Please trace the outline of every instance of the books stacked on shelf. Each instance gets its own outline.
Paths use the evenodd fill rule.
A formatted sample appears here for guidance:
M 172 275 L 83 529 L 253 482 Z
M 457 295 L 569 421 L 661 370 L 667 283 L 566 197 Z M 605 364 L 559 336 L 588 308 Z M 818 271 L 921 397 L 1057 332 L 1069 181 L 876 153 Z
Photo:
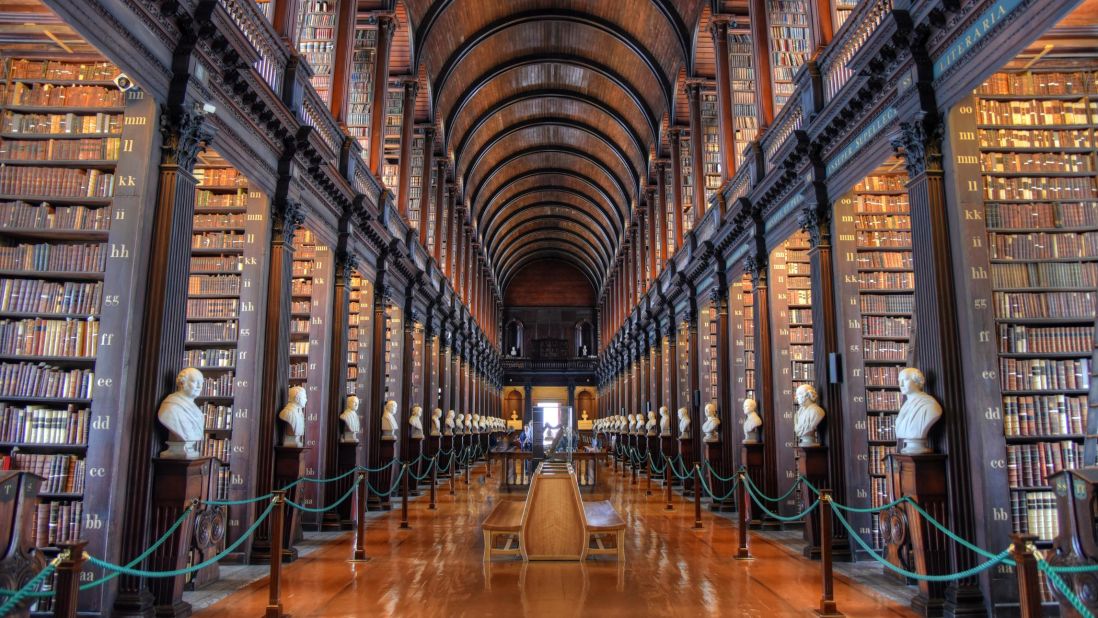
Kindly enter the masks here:
M 743 327 L 744 379 L 745 398 L 756 399 L 755 331 L 753 283 L 750 275 L 744 274 L 742 278 Z
M 0 228 L 12 231 L 57 231 L 61 232 L 92 231 L 109 231 L 112 210 L 109 206 L 100 208 L 90 208 L 83 206 L 56 206 L 48 203 L 32 204 L 21 201 L 0 202 Z
M 374 64 L 376 52 L 376 40 L 377 36 L 376 19 L 371 19 L 372 24 L 360 24 L 356 27 L 353 44 L 347 120 L 348 133 L 357 139 L 362 147 L 364 156 L 368 158 L 368 151 L 370 135 L 370 126 L 371 105 L 373 94 Z
M 1062 61 L 1048 60 L 1022 71 L 1003 71 L 992 76 L 976 90 L 972 117 L 977 127 L 992 295 L 998 340 L 1000 389 L 1014 532 L 1032 532 L 1047 542 L 1057 533 L 1053 494 L 1048 489 L 1048 477 L 1058 471 L 1096 463 L 1084 461 L 1083 441 L 1088 432 L 1088 409 L 1098 276 L 1098 189 L 1094 143 L 1096 87 L 1094 72 L 1065 70 Z
M 660 240 L 666 242 L 664 254 L 669 257 L 674 254 L 676 247 L 675 227 L 676 227 L 674 194 L 672 180 L 673 182 L 673 176 L 670 163 L 666 167 L 665 178 L 666 196 L 664 224 L 665 238 Z
M 94 358 L 97 350 L 99 330 L 99 322 L 93 319 L 55 319 L 29 318 L 21 320 L 0 320 L 0 355 L 27 357 L 53 357 Z
M 718 114 L 718 101 L 716 92 L 703 89 L 701 93 L 701 122 L 703 130 L 703 166 L 698 172 L 704 174 L 706 194 L 703 198 L 703 209 L 708 208 L 709 200 L 720 188 L 722 180 L 720 134 Z
M 0 313 L 29 313 L 49 316 L 84 317 L 95 317 L 102 302 L 102 282 L 85 283 L 48 281 L 37 279 L 0 278 Z
M 303 15 L 299 18 L 300 29 L 297 46 L 299 51 L 306 60 L 312 70 L 311 83 L 323 101 L 328 102 L 330 94 L 335 37 L 336 16 L 338 11 L 338 0 L 306 0 L 303 7 Z
M 33 531 L 34 544 L 38 547 L 56 547 L 58 543 L 73 541 L 79 538 L 83 513 L 83 503 L 79 501 L 70 502 L 49 502 L 40 504 L 36 507 L 31 526 Z
M 706 403 L 712 402 L 716 403 L 719 396 L 719 376 L 717 359 L 718 323 L 718 307 L 714 304 L 699 315 L 699 343 L 701 355 L 701 366 L 700 375 L 703 407 Z
M 368 344 L 371 333 L 370 316 L 372 312 L 372 296 L 369 282 L 357 271 L 352 271 L 350 282 L 348 322 L 348 347 L 346 395 L 357 395 L 362 400 L 365 396 L 366 377 L 362 363 L 368 353 Z
M 849 17 L 851 13 L 858 4 L 859 0 L 832 0 L 833 16 L 833 26 L 835 33 L 842 27 Z
M 729 33 L 730 82 L 732 94 L 734 133 L 735 160 L 737 167 L 743 164 L 743 150 L 756 138 L 758 131 L 758 114 L 756 94 L 753 48 L 751 36 L 746 33 Z
M 806 0 L 767 0 L 767 18 L 769 26 L 770 54 L 775 112 L 779 112 L 794 91 L 794 77 L 811 52 L 812 37 Z
M 413 136 L 411 152 L 412 159 L 411 163 L 409 184 L 408 207 L 407 213 L 409 226 L 418 230 L 422 220 L 422 210 L 426 203 L 424 199 L 425 191 L 423 184 L 424 172 L 423 168 L 424 160 L 424 139 L 421 131 L 416 131 Z
M 386 321 L 385 330 L 385 348 L 384 355 L 385 359 L 384 400 L 395 400 L 399 402 L 399 398 L 401 391 L 401 380 L 403 360 L 402 354 L 403 332 L 403 314 L 395 304 L 388 304 L 385 309 Z
M 384 159 L 382 167 L 382 185 L 394 192 L 394 200 L 398 199 L 400 144 L 403 116 L 403 86 L 398 82 L 390 82 L 386 97 L 383 155 Z
M 45 364 L 20 362 L 18 363 L 0 363 L 0 400 L 7 399 L 83 400 L 90 399 L 94 382 L 94 371 L 87 369 L 62 369 Z
M 697 215 L 696 202 L 694 194 L 694 176 L 695 172 L 690 144 L 690 132 L 685 130 L 680 133 L 680 145 L 679 149 L 681 165 L 683 225 L 683 236 L 692 229 Z
M 69 498 L 84 493 L 86 461 L 76 455 L 62 454 L 28 454 L 19 452 L 3 456 L 3 468 L 28 471 L 44 478 L 40 494 L 62 494 Z
M 52 409 L 42 405 L 37 404 L 25 406 L 4 405 L 0 411 L 0 441 L 4 442 L 43 445 L 71 445 L 78 446 L 87 444 L 89 410 L 85 407 L 79 407 L 71 404 L 65 409 Z
M 13 80 L 30 80 L 34 82 L 47 80 L 54 81 L 89 82 L 101 81 L 109 82 L 119 74 L 118 68 L 110 62 L 93 62 L 75 63 L 57 60 L 13 59 L 8 70 L 9 77 Z

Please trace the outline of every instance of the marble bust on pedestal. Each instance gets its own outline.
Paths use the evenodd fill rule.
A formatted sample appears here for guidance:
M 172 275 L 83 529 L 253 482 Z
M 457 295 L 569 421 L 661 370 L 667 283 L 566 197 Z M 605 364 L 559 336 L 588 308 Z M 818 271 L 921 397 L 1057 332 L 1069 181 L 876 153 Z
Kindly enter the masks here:
M 474 432 L 473 422 L 473 418 L 472 413 L 464 413 L 463 426 L 465 433 L 470 434 Z
M 304 409 L 307 402 L 307 395 L 305 389 L 299 385 L 289 388 L 288 401 L 279 413 L 279 418 L 284 422 L 283 446 L 294 447 L 304 447 Z
M 423 439 L 424 435 L 423 431 L 422 414 L 422 407 L 417 405 L 412 407 L 408 422 L 411 430 L 411 437 L 414 439 Z
M 660 423 L 660 436 L 671 436 L 670 414 L 668 408 L 664 406 L 659 407 Z
M 656 428 L 658 423 L 657 424 L 656 413 L 650 409 L 647 415 L 647 420 L 645 426 L 645 432 L 647 436 L 656 436 L 657 434 Z
M 759 442 L 759 429 L 762 424 L 762 420 L 757 411 L 758 406 L 756 400 L 748 398 L 743 402 L 743 410 L 745 417 L 743 424 L 744 438 L 744 443 L 753 444 Z
M 690 431 L 691 421 L 687 407 L 680 407 L 677 412 L 678 418 L 679 439 L 690 439 Z
M 822 407 L 818 405 L 818 395 L 816 389 L 811 384 L 803 384 L 796 389 L 796 400 L 799 406 L 794 419 L 794 431 L 799 440 L 798 446 L 820 446 L 817 431 L 818 426 L 825 417 L 825 412 Z
M 436 408 L 432 411 L 431 422 L 430 436 L 437 436 L 441 435 L 441 425 L 442 411 L 440 408 Z
M 341 438 L 341 442 L 346 443 L 359 443 L 360 425 L 358 411 L 360 404 L 359 398 L 355 395 L 351 395 L 346 398 L 344 409 L 339 418 L 344 423 L 344 430 Z
M 903 441 L 902 454 L 927 454 L 933 452 L 929 446 L 927 437 L 930 430 L 940 419 L 943 412 L 939 403 L 930 395 L 924 392 L 925 376 L 918 368 L 908 367 L 899 372 L 899 382 L 901 393 L 906 397 L 896 419 L 896 438 Z
M 721 422 L 717 414 L 717 406 L 713 403 L 707 403 L 704 409 L 706 417 L 702 427 L 704 434 L 703 441 L 712 443 L 720 441 L 719 437 L 717 432 Z
M 176 377 L 177 391 L 164 398 L 157 412 L 159 421 L 168 431 L 167 447 L 159 457 L 175 459 L 194 459 L 201 456 L 201 444 L 205 434 L 205 417 L 201 409 L 195 404 L 195 400 L 201 393 L 204 383 L 203 375 L 197 368 L 184 368 Z
M 397 415 L 397 403 L 393 400 L 389 400 L 384 404 L 381 422 L 383 440 L 395 440 L 397 435 L 398 426 Z
M 445 424 L 444 435 L 453 435 L 456 424 L 456 415 L 455 411 L 451 409 L 447 414 L 445 420 Z

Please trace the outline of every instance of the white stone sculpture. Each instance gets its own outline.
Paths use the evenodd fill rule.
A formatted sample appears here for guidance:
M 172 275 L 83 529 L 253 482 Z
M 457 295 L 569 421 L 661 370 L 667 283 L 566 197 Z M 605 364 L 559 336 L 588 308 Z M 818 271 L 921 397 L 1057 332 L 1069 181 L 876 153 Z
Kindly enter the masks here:
M 441 435 L 441 427 L 442 411 L 439 407 L 432 410 L 430 436 L 437 436 Z
M 659 408 L 660 422 L 660 436 L 671 436 L 671 422 L 669 410 L 666 406 L 662 406 Z
M 757 403 L 754 399 L 747 398 L 743 404 L 743 410 L 745 417 L 743 424 L 744 438 L 744 443 L 754 444 L 759 442 L 759 429 L 762 424 L 762 420 L 757 411 L 758 408 Z
M 411 437 L 414 439 L 422 439 L 424 436 L 422 418 L 422 407 L 417 405 L 412 407 L 408 422 L 411 430 Z
M 177 390 L 166 397 L 161 403 L 157 412 L 159 421 L 168 431 L 167 447 L 159 457 L 175 459 L 194 459 L 201 456 L 201 443 L 205 435 L 205 415 L 195 403 L 195 399 L 201 394 L 204 382 L 203 374 L 196 368 L 185 368 L 177 374 L 176 382 Z
M 816 389 L 811 384 L 803 384 L 796 389 L 796 400 L 799 406 L 794 418 L 795 434 L 799 439 L 799 446 L 816 446 L 820 444 L 817 432 L 817 428 L 825 416 L 825 410 L 817 404 L 818 396 Z
M 896 419 L 895 429 L 897 438 L 903 441 L 902 454 L 927 454 L 933 452 L 929 445 L 927 437 L 930 430 L 940 419 L 943 412 L 939 403 L 923 390 L 926 382 L 924 374 L 918 368 L 908 367 L 899 372 L 899 382 L 901 394 L 905 395 L 905 400 Z
M 645 427 L 645 432 L 647 436 L 656 436 L 657 432 L 656 428 L 658 423 L 656 416 L 656 412 L 650 410 L 647 414 L 647 419 Z
M 381 440 L 396 440 L 398 428 L 397 411 L 397 403 L 393 400 L 388 400 L 384 405 L 381 421 L 382 433 Z
M 454 430 L 454 435 L 465 433 L 464 420 L 464 415 L 459 413 L 455 415 Z M 453 413 L 453 411 L 450 412 Z
M 631 435 L 636 433 L 636 415 L 632 414 L 627 415 L 628 420 L 627 433 Z
M 466 434 L 471 434 L 476 430 L 473 426 L 473 419 L 472 414 L 468 412 L 464 414 L 463 425 Z
M 359 440 L 359 435 L 361 430 L 358 412 L 360 404 L 359 398 L 355 395 L 351 395 L 346 398 L 344 409 L 339 418 L 343 423 L 344 429 L 341 438 L 341 442 L 358 444 Z
M 718 430 L 721 422 L 717 414 L 717 406 L 711 402 L 705 405 L 704 412 L 706 417 L 702 427 L 704 434 L 703 441 L 711 443 L 719 442 Z
M 288 401 L 279 413 L 279 418 L 284 422 L 283 446 L 304 447 L 304 409 L 307 402 L 307 395 L 305 389 L 299 385 L 289 388 L 288 395 Z
M 456 424 L 456 415 L 455 411 L 451 409 L 446 415 L 445 424 L 444 435 L 453 435 Z
M 690 438 L 690 431 L 691 421 L 687 407 L 680 407 L 677 413 L 678 419 L 679 439 L 686 439 Z
M 474 433 L 479 433 L 483 431 L 481 416 L 478 414 L 472 414 L 472 427 Z

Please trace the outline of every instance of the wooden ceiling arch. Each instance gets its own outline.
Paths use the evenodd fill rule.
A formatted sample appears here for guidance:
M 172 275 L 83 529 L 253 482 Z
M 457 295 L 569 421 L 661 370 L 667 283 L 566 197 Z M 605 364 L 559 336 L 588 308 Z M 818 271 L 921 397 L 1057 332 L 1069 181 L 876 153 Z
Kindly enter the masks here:
M 599 207 L 608 218 L 616 221 L 619 236 L 624 229 L 626 220 L 622 204 L 613 200 L 594 179 L 572 170 L 563 168 L 552 168 L 534 170 L 509 178 L 489 195 L 480 211 L 477 220 L 477 230 L 484 229 L 484 220 L 482 216 L 486 213 L 493 213 L 493 203 L 505 203 L 509 195 L 516 195 L 525 190 L 550 188 L 564 195 L 579 195 L 589 202 Z
M 515 276 L 522 272 L 525 267 L 537 261 L 554 260 L 559 260 L 567 263 L 578 270 L 588 281 L 594 290 L 598 289 L 600 284 L 598 276 L 589 270 L 586 265 L 567 252 L 551 250 L 546 250 L 525 257 L 508 267 L 507 271 L 501 271 L 501 290 L 506 290 Z
M 598 240 L 593 233 L 582 224 L 577 218 L 556 217 L 529 221 L 515 226 L 507 237 L 500 242 L 498 247 L 492 255 L 491 260 L 498 263 L 506 259 L 507 254 L 514 249 L 521 250 L 524 243 L 541 238 L 554 237 L 565 235 L 574 237 L 580 241 L 581 245 L 587 248 L 587 254 L 595 257 L 601 266 L 608 267 L 612 261 L 613 256 Z
M 556 222 L 566 222 L 585 229 L 597 243 L 603 255 L 608 257 L 614 249 L 611 240 L 597 226 L 597 222 L 584 212 L 557 205 L 542 204 L 537 206 L 525 209 L 520 213 L 511 214 L 500 228 L 500 234 L 503 239 L 508 239 L 516 235 L 518 230 L 532 223 L 537 223 L 544 227 L 550 227 Z
M 597 230 L 611 247 L 615 244 L 617 236 L 603 212 L 589 203 L 575 196 L 548 188 L 528 192 L 508 199 L 506 203 L 502 204 L 483 231 L 486 247 L 491 247 L 498 234 L 510 222 L 530 211 L 540 212 L 549 209 L 564 209 L 589 221 L 593 230 Z
M 580 247 L 566 239 L 550 239 L 530 242 L 528 246 L 513 254 L 505 260 L 495 265 L 501 281 L 506 281 L 509 274 L 521 269 L 521 265 L 527 261 L 548 255 L 567 255 L 573 264 L 581 265 L 582 269 L 589 274 L 594 286 L 597 290 L 604 279 L 605 268 L 592 262 L 589 258 L 579 251 Z

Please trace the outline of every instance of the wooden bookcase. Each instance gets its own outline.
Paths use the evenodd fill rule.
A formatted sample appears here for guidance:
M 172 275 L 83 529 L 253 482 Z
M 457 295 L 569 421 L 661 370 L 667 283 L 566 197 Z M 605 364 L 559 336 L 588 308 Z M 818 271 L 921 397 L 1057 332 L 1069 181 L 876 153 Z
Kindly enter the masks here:
M 382 185 L 393 192 L 394 199 L 398 199 L 400 144 L 403 114 L 403 88 L 400 83 L 390 81 L 386 97 L 385 124 L 385 133 L 383 151 L 382 178 Z
M 348 329 L 348 375 L 345 394 L 359 396 L 361 407 L 367 403 L 370 386 L 369 378 L 370 341 L 372 337 L 373 292 L 371 283 L 356 270 L 351 273 L 349 300 Z
M 772 348 L 776 355 L 773 365 L 774 397 L 774 411 L 763 411 L 775 415 L 776 435 L 764 437 L 775 442 L 777 457 L 777 492 L 783 495 L 792 487 L 798 474 L 795 456 L 794 416 L 798 407 L 794 397 L 798 385 L 815 383 L 812 342 L 812 292 L 810 276 L 809 239 L 805 232 L 799 230 L 772 251 L 769 259 L 771 300 Z M 799 513 L 801 502 L 797 491 L 778 504 L 781 516 Z
M 426 193 L 423 186 L 424 172 L 423 168 L 424 160 L 424 148 L 425 140 L 421 130 L 416 130 L 413 135 L 411 151 L 410 177 L 408 203 L 408 223 L 411 228 L 418 229 L 423 218 L 423 206 L 426 202 Z
M 356 27 L 352 52 L 352 62 L 350 79 L 347 121 L 347 129 L 349 134 L 357 139 L 362 148 L 363 157 L 368 157 L 371 108 L 376 53 L 377 29 L 376 18 L 362 16 Z
M 701 116 L 703 132 L 703 151 L 704 163 L 697 173 L 703 173 L 705 181 L 705 191 L 703 209 L 709 203 L 709 199 L 720 189 L 722 180 L 720 136 L 717 93 L 711 89 L 703 89 L 700 94 L 701 98 Z
M 697 423 L 704 423 L 704 406 L 709 403 L 719 404 L 718 398 L 719 394 L 719 375 L 717 367 L 718 321 L 718 310 L 715 304 L 709 302 L 699 310 L 698 325 L 699 343 L 698 358 L 700 365 L 700 373 L 701 406 Z M 718 410 L 718 414 L 725 414 L 724 420 L 728 420 L 728 411 Z
M 320 97 L 327 104 L 330 100 L 333 58 L 335 42 L 336 20 L 340 0 L 304 0 L 301 5 L 301 12 L 298 19 L 299 31 L 297 44 L 298 50 L 308 63 L 313 73 L 310 81 Z
M 775 114 L 779 112 L 794 91 L 794 77 L 801 66 L 807 60 L 812 48 L 812 37 L 809 17 L 808 0 L 766 0 L 767 17 L 769 28 L 770 56 Z
M 402 372 L 403 368 L 403 311 L 392 301 L 386 306 L 385 313 L 386 317 L 384 351 L 385 370 L 384 391 L 382 395 L 382 403 L 389 400 L 397 401 L 398 405 L 401 401 Z M 408 411 L 398 409 L 398 420 L 407 417 Z
M 683 228 L 682 232 L 685 238 L 686 233 L 692 229 L 695 217 L 694 180 L 695 171 L 691 152 L 689 131 L 684 130 L 680 134 L 679 148 L 681 167 L 683 222 Z
M 437 165 L 432 165 L 430 169 L 424 171 L 423 176 L 426 180 L 426 186 L 423 191 L 420 209 L 425 212 L 421 217 L 427 227 L 426 244 L 425 248 L 428 254 L 433 254 L 435 221 L 436 209 L 433 205 L 434 200 L 437 195 L 437 184 L 438 180 Z M 427 153 L 424 152 L 422 158 L 425 162 Z
M 857 7 L 859 0 L 831 0 L 832 11 L 833 29 L 836 33 L 845 23 L 854 9 Z
M 1098 162 L 1095 155 L 1095 131 L 1098 126 L 1098 63 L 1092 58 L 1052 57 L 1034 62 L 1027 57 L 1012 61 L 951 110 L 948 163 L 957 180 L 946 188 L 956 197 L 961 241 L 968 249 L 959 256 L 965 291 L 959 301 L 971 308 L 965 338 L 971 343 L 966 368 L 968 407 L 976 415 L 970 440 L 986 463 L 978 500 L 987 505 L 982 524 L 986 527 L 985 547 L 1006 547 L 1011 532 L 1029 532 L 1039 536 L 1038 547 L 1046 547 L 1058 531 L 1048 475 L 1062 469 L 1095 464 L 1094 437 L 1098 431 L 1094 387 L 1096 286 L 1098 282 Z M 1012 572 L 991 574 L 994 600 L 1008 603 L 1017 596 Z
M 732 93 L 735 159 L 737 168 L 743 164 L 743 150 L 756 138 L 758 131 L 758 112 L 756 96 L 754 60 L 751 35 L 745 33 L 729 33 L 730 84 Z
M 734 419 L 741 420 L 743 402 L 747 399 L 756 399 L 755 372 L 754 298 L 752 281 L 750 275 L 744 274 L 731 282 L 729 302 L 732 353 L 731 364 L 733 373 L 732 380 L 732 393 L 734 409 L 729 411 L 729 420 Z
M 674 232 L 675 222 L 675 207 L 673 183 L 673 175 L 671 171 L 671 165 L 669 164 L 665 173 L 666 200 L 664 215 L 664 238 L 662 239 L 666 244 L 666 249 L 663 254 L 668 258 L 673 256 L 675 248 L 675 236 Z

